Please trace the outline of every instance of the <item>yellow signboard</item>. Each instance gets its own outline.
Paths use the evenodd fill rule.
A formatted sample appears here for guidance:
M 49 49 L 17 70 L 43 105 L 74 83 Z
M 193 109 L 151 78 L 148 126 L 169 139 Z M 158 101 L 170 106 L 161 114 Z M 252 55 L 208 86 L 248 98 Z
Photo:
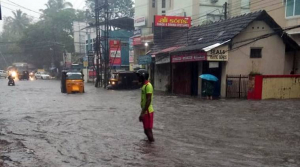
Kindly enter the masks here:
M 88 67 L 88 62 L 86 61 L 84 61 L 83 64 L 84 67 Z
M 207 61 L 228 61 L 228 45 L 223 45 L 225 46 L 222 46 L 212 49 L 211 50 L 207 52 Z

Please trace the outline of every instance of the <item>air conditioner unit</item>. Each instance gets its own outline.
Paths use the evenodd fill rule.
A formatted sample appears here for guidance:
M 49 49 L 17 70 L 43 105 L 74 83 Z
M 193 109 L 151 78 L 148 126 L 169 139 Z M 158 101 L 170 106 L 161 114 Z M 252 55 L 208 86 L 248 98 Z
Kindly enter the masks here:
M 211 3 L 217 3 L 219 1 L 217 0 L 211 0 Z

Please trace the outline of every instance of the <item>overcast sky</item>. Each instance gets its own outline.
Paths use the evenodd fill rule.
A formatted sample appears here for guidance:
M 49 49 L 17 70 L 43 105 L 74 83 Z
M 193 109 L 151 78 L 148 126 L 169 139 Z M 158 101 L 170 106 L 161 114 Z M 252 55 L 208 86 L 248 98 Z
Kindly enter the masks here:
M 33 16 L 35 21 L 37 21 L 40 15 L 37 13 L 40 9 L 44 9 L 46 8 L 45 4 L 46 4 L 48 0 L 0 0 L 1 1 L 2 11 L 2 17 L 5 17 L 12 16 L 12 11 L 10 10 L 15 10 L 20 9 L 24 12 L 31 16 Z M 85 9 L 85 0 L 67 0 L 65 1 L 70 2 L 72 3 L 74 8 L 79 9 Z M 0 29 L 2 32 L 3 21 L 0 20 Z M 25 9 L 14 4 L 17 4 L 26 8 L 31 9 L 29 10 Z M 31 12 L 33 11 L 37 11 L 35 12 Z

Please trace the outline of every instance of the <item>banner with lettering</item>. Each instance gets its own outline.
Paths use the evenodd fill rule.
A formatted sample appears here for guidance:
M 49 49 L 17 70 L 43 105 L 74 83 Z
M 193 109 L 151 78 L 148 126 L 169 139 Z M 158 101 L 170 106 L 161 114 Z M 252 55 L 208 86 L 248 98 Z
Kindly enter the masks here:
M 207 52 L 207 61 L 228 61 L 228 45 L 225 45 L 218 47 L 210 50 L 210 51 Z
M 121 64 L 121 41 L 117 40 L 111 40 L 109 41 L 110 53 L 110 65 L 115 66 L 120 66 Z
M 174 16 L 164 16 L 156 15 L 155 18 L 155 26 L 162 27 L 176 27 L 187 28 L 191 27 L 191 17 Z
M 206 58 L 207 56 L 205 52 L 199 52 L 195 53 L 189 53 L 185 54 L 177 55 L 172 56 L 172 63 L 188 62 L 202 61 L 206 61 Z

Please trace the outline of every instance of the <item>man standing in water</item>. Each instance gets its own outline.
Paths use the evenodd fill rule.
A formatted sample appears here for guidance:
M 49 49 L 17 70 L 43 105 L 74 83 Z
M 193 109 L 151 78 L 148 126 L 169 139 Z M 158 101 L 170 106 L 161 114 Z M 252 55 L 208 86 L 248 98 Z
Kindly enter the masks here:
M 141 71 L 139 71 L 138 74 L 140 78 L 140 80 L 143 84 L 142 90 L 141 93 L 141 106 L 142 110 L 140 115 L 139 117 L 139 121 L 142 122 L 143 122 L 144 132 L 146 135 L 149 141 L 150 142 L 154 142 L 153 131 L 152 133 L 153 123 L 154 111 L 152 103 L 153 97 L 153 87 L 151 83 L 149 81 L 149 74 L 147 71 L 143 70 Z

